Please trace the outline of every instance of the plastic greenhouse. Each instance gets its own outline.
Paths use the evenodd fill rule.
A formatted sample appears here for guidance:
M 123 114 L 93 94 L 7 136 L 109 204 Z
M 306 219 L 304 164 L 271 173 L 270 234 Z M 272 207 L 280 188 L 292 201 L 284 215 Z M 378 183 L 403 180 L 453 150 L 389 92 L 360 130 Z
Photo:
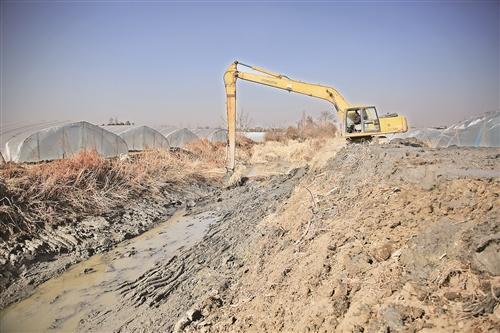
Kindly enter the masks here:
M 500 147 L 500 111 L 493 111 L 455 124 L 444 130 L 436 140 L 435 147 L 463 146 L 472 147 Z
M 95 150 L 101 155 L 105 157 L 117 156 L 121 154 L 126 154 L 128 150 L 126 142 L 119 136 L 95 125 L 82 121 L 83 122 L 70 123 L 54 126 L 47 125 L 33 126 L 18 132 L 14 135 L 9 137 L 5 135 L 7 141 L 4 150 L 4 157 L 6 161 L 23 162 L 36 162 L 67 158 L 83 150 Z M 42 126 L 46 127 L 43 129 L 37 129 Z
M 116 125 L 114 126 L 102 126 L 107 130 L 116 134 L 123 138 L 127 144 L 129 151 L 141 151 L 151 149 L 169 149 L 169 143 L 166 137 L 162 134 L 156 130 L 150 127 L 146 126 L 136 126 Z
M 406 138 L 413 137 L 425 143 L 430 147 L 437 148 L 445 148 L 450 146 L 473 147 L 500 147 L 500 111 L 491 111 L 479 116 L 473 117 L 450 126 L 443 130 L 439 130 L 430 128 L 426 129 L 415 129 L 408 132 L 391 136 L 390 139 L 401 138 Z
M 198 136 L 198 137 L 206 139 L 211 142 L 227 142 L 227 130 L 225 129 L 216 128 L 216 129 L 210 128 L 212 129 L 196 129 L 192 131 Z
M 436 142 L 439 137 L 443 131 L 442 129 L 426 128 L 421 129 L 410 129 L 408 132 L 395 134 L 388 137 L 391 139 L 402 138 L 400 139 L 409 138 L 415 138 L 424 143 L 429 147 L 435 147 Z
M 169 128 L 168 130 L 168 134 L 166 129 L 164 133 L 160 128 L 160 132 L 164 135 L 165 135 L 171 147 L 177 147 L 182 148 L 191 142 L 192 142 L 199 139 L 199 137 L 194 133 L 188 129 L 186 128 L 179 128 L 181 129 L 176 129 L 172 131 L 171 132 Z

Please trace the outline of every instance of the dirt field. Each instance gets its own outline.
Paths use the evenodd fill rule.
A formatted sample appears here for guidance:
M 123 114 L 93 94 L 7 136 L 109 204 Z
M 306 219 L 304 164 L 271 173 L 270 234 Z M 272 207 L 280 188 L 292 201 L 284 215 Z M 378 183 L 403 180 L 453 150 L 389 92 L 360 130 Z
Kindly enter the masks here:
M 500 324 L 500 264 L 499 185 L 500 153 L 497 149 L 452 148 L 439 150 L 400 144 L 346 146 L 336 138 L 285 143 L 271 142 L 253 147 L 252 154 L 222 186 L 200 182 L 179 191 L 129 204 L 111 215 L 89 217 L 78 225 L 78 233 L 87 233 L 70 246 L 72 239 L 49 238 L 62 249 L 48 261 L 37 255 L 23 275 L 4 278 L 6 288 L 1 290 L 2 307 L 35 293 L 24 301 L 4 310 L 2 318 L 22 316 L 41 288 L 48 288 L 42 282 L 67 270 L 71 264 L 97 252 L 110 251 L 123 239 L 128 239 L 127 260 L 138 257 L 139 239 L 132 238 L 171 215 L 178 206 L 185 207 L 184 218 L 204 219 L 209 215 L 212 222 L 199 241 L 183 244 L 151 265 L 143 265 L 141 274 L 118 276 L 100 285 L 111 299 L 74 305 L 81 315 L 56 316 L 47 323 L 53 331 L 63 331 L 69 327 L 79 331 L 147 332 L 151 331 L 206 332 L 454 332 L 462 331 L 497 332 Z M 37 310 L 50 316 L 49 307 L 57 307 L 65 295 L 51 292 L 49 302 Z M 97 266 L 79 266 L 77 275 L 90 278 L 102 274 Z M 106 271 L 124 255 L 112 254 L 102 271 Z M 1 256 L 7 266 L 16 260 L 7 254 Z M 15 327 L 6 324 L 5 331 L 15 331 Z

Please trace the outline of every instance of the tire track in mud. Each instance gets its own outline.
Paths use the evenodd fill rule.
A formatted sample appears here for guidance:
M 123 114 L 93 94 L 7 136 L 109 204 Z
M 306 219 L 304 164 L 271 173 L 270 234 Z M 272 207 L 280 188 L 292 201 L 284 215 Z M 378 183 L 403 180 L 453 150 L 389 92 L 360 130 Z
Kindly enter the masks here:
M 285 175 L 274 176 L 261 181 L 243 179 L 238 186 L 224 190 L 193 207 L 188 213 L 194 215 L 214 211 L 219 217 L 219 222 L 213 224 L 200 242 L 190 248 L 180 249 L 176 255 L 166 262 L 160 263 L 135 280 L 122 284 L 117 290 L 123 297 L 123 302 L 114 309 L 101 309 L 80 322 L 79 331 L 143 331 L 158 330 L 171 331 L 178 328 L 188 324 L 190 320 L 199 315 L 199 311 L 192 311 L 186 318 L 186 311 L 196 304 L 206 303 L 210 306 L 221 306 L 223 302 L 218 295 L 231 286 L 239 277 L 245 264 L 245 253 L 261 234 L 258 225 L 263 218 L 272 213 L 290 196 L 298 182 L 307 172 L 307 168 L 298 168 Z
M 146 302 L 147 299 L 150 299 L 149 306 L 157 305 L 162 299 L 166 297 L 182 282 L 180 276 L 186 272 L 184 262 L 179 260 L 179 257 L 173 256 L 163 267 L 150 270 L 135 281 L 122 284 L 118 289 L 122 295 L 128 296 L 129 299 L 132 299 L 135 306 L 139 306 Z
M 137 201 L 124 202 L 123 206 L 107 212 L 100 216 L 88 216 L 76 221 L 68 221 L 51 229 L 41 229 L 30 235 L 20 234 L 7 241 L 0 242 L 0 309 L 4 309 L 9 305 L 31 296 L 37 286 L 50 279 L 61 274 L 74 264 L 90 257 L 95 254 L 110 251 L 116 244 L 143 233 L 173 214 L 175 210 L 184 205 L 194 205 L 198 199 L 218 190 L 213 186 L 208 184 L 193 184 L 183 188 L 172 187 L 167 185 L 158 195 L 145 198 L 137 198 Z

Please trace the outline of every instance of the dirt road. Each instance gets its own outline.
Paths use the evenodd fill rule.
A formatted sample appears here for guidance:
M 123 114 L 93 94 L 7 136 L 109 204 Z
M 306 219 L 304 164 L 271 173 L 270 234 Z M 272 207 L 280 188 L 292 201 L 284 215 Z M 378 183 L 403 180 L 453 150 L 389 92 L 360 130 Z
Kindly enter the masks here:
M 123 260 L 129 263 L 137 257 L 130 274 L 116 274 L 104 281 L 97 282 L 105 297 L 95 302 L 74 300 L 72 307 L 79 316 L 54 314 L 45 324 L 55 331 L 71 327 L 79 331 L 268 332 L 391 332 L 494 331 L 499 327 L 500 267 L 499 185 L 500 153 L 493 149 L 452 148 L 439 150 L 401 145 L 354 145 L 344 148 L 335 141 L 284 144 L 270 143 L 256 147 L 248 165 L 239 167 L 228 188 L 206 188 L 189 202 L 179 221 L 162 226 L 148 236 L 152 248 L 139 238 L 130 239 L 110 252 L 106 260 L 97 260 L 102 266 L 82 263 L 69 279 L 89 279 L 103 276 L 103 272 Z M 66 305 L 64 296 L 46 292 L 54 301 L 37 310 L 49 313 L 57 306 Z M 175 246 L 165 238 L 173 224 L 178 225 L 185 237 Z M 19 317 L 33 300 L 27 300 L 4 310 L 2 316 L 16 316 L 12 309 L 17 306 Z M 156 253 L 154 260 L 147 262 L 141 253 Z M 196 232 L 189 231 L 193 222 L 205 227 Z M 166 216 L 172 215 L 173 209 L 160 210 Z M 166 250 L 154 250 L 155 245 Z M 11 332 L 15 327 L 5 326 Z

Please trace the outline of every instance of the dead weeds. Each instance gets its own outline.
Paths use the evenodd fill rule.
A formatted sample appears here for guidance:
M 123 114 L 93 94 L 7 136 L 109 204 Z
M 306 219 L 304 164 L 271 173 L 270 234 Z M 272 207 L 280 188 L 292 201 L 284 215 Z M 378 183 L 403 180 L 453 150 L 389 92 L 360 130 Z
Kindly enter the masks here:
M 17 164 L 9 163 L 0 167 L 0 238 L 6 239 L 16 233 L 29 233 L 46 225 L 56 225 L 65 221 L 76 221 L 83 216 L 94 214 L 101 214 L 121 204 L 125 201 L 144 194 L 159 194 L 165 186 L 185 186 L 197 182 L 216 182 L 223 174 L 222 168 L 225 158 L 225 146 L 201 141 L 191 145 L 192 153 L 182 150 L 165 151 L 161 150 L 149 151 L 114 159 L 106 159 L 100 156 L 94 151 L 85 151 L 69 159 L 37 164 Z
M 287 143 L 290 140 L 304 141 L 308 139 L 323 139 L 336 137 L 337 131 L 336 125 L 329 121 L 315 121 L 310 117 L 304 117 L 298 122 L 297 126 L 291 126 L 285 129 L 276 129 L 266 132 L 265 137 L 265 141 L 275 141 Z

